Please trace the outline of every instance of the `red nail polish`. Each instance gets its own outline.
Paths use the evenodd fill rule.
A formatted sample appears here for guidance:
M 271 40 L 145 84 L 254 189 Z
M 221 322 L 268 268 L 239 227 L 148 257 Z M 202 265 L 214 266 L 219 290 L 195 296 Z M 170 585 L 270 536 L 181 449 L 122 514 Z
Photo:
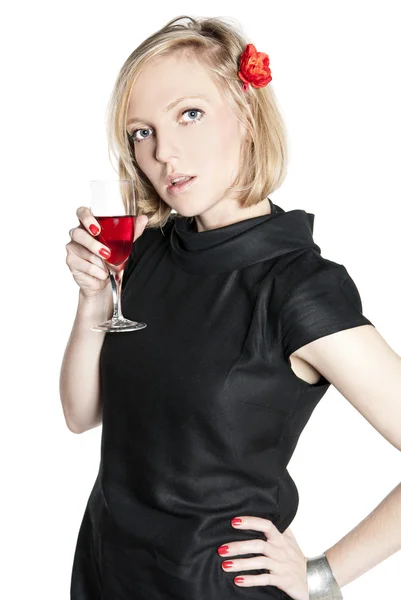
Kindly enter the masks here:
M 96 225 L 92 224 L 89 227 L 90 230 L 93 235 L 97 235 L 99 231 L 99 229 Z
M 234 518 L 234 520 L 233 518 L 231 522 L 232 524 L 233 525 L 238 525 L 242 524 L 242 519 L 238 518 Z
M 225 568 L 229 568 L 233 565 L 233 561 L 223 561 L 222 565 L 224 569 Z
M 234 581 L 237 583 L 243 583 L 244 579 L 243 577 L 238 577 L 240 576 L 236 577 L 235 576 Z
M 218 552 L 220 555 L 224 555 L 224 554 L 228 553 L 229 549 L 229 546 L 227 545 L 223 545 L 218 548 Z
M 108 250 L 104 248 L 101 248 L 99 252 L 103 257 L 108 258 L 110 256 L 111 252 Z

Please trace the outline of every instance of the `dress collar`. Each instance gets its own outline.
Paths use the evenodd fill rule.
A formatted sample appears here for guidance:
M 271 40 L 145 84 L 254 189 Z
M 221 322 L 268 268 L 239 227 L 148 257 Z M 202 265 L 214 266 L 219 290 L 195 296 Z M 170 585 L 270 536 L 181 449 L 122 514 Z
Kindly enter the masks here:
M 229 272 L 239 269 L 300 249 L 312 248 L 320 253 L 320 248 L 314 243 L 313 234 L 314 214 L 298 209 L 286 212 L 268 198 L 271 208 L 271 213 L 242 220 L 238 222 L 210 230 L 199 232 L 195 229 L 193 217 L 182 217 L 176 213 L 172 219 L 172 226 L 170 234 L 170 246 L 174 262 L 187 271 L 200 274 Z

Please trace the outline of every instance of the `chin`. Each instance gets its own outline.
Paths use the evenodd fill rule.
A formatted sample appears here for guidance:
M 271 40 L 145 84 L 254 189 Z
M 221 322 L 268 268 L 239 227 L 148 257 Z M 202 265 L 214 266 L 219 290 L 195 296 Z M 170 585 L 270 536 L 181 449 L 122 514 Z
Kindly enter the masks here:
M 188 217 L 188 218 L 197 216 L 200 214 L 199 211 L 192 209 L 189 207 L 181 206 L 183 207 L 176 207 L 174 208 L 177 212 L 180 215 L 184 217 Z
M 215 206 L 216 202 L 209 203 L 201 202 L 197 202 L 189 198 L 185 199 L 183 198 L 178 201 L 178 198 L 174 204 L 174 208 L 181 216 L 186 217 L 192 217 L 201 216 L 208 213 L 213 206 Z

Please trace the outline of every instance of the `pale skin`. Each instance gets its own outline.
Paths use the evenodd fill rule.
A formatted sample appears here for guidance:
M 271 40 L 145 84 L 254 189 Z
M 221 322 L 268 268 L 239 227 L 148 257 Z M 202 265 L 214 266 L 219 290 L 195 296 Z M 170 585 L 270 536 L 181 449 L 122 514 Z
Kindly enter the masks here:
M 242 208 L 233 196 L 229 196 L 225 191 L 236 175 L 239 165 L 241 142 L 246 133 L 204 67 L 195 60 L 178 55 L 173 57 L 158 57 L 142 71 L 132 91 L 128 107 L 127 132 L 135 137 L 134 145 L 137 162 L 163 200 L 181 215 L 194 217 L 198 231 L 211 230 L 243 219 L 270 213 L 270 205 L 267 198 L 247 209 Z M 311 383 L 316 382 L 322 374 L 390 444 L 401 451 L 401 357 L 393 351 L 376 329 L 370 325 L 364 325 L 325 336 L 302 347 L 290 356 L 291 366 L 297 376 Z M 221 542 L 229 548 L 223 559 L 233 561 L 227 572 L 267 568 L 271 573 L 246 576 L 242 572 L 243 582 L 235 584 L 245 587 L 275 585 L 296 600 L 308 600 L 306 573 L 306 558 L 289 527 L 282 534 L 270 520 L 248 515 L 235 515 L 244 522 L 237 526 L 264 532 L 267 541 L 258 538 L 235 542 Z M 401 485 L 398 485 L 371 514 L 333 546 L 324 551 L 340 588 L 401 549 Z M 164 178 L 175 171 L 197 176 L 195 183 L 183 194 L 173 196 L 168 192 Z M 205 95 L 208 99 L 182 100 L 168 112 L 164 108 L 180 97 L 196 96 Z M 242 559 L 241 554 L 256 553 L 257 557 Z

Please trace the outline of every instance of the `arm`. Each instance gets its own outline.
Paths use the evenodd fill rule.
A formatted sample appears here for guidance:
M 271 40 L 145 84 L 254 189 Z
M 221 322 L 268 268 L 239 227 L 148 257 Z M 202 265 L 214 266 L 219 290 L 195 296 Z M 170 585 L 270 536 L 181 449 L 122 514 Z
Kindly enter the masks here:
M 102 418 L 102 411 L 99 393 L 99 358 L 105 335 L 105 332 L 92 332 L 90 327 L 110 318 L 113 312 L 112 294 L 107 286 L 104 294 L 96 298 L 86 298 L 80 294 L 77 311 L 70 337 L 67 344 L 63 359 L 60 376 L 60 396 L 65 419 L 68 427 L 73 433 L 82 433 L 101 424 Z
M 334 575 L 340 587 L 346 585 L 374 567 L 387 558 L 401 549 L 401 482 L 392 490 L 374 510 L 353 529 L 330 548 L 324 551 Z
M 401 451 L 401 359 L 384 340 L 375 328 L 369 325 L 359 326 L 319 338 L 297 350 L 294 354 L 301 357 L 323 374 L 375 429 L 380 433 L 397 449 Z M 399 483 L 365 519 L 334 545 L 324 552 L 340 587 L 354 580 L 396 552 L 401 549 L 401 485 Z

